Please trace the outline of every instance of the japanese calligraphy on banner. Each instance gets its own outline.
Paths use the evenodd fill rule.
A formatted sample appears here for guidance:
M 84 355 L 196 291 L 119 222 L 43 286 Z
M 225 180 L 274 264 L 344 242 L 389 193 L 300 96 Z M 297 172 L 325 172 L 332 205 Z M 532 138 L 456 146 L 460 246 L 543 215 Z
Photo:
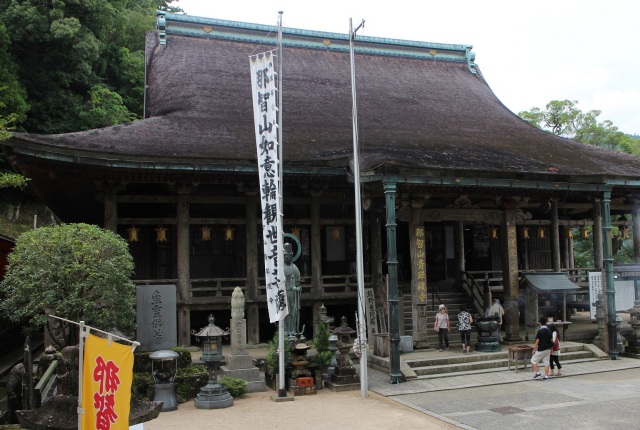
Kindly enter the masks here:
M 416 267 L 416 304 L 426 304 L 427 298 L 427 289 L 426 266 L 425 235 L 424 227 L 416 227 L 415 232 L 415 243 L 416 257 L 415 261 Z
M 276 74 L 274 68 L 275 51 L 270 51 L 250 57 L 255 130 L 256 136 L 258 168 L 261 199 L 266 290 L 270 322 L 280 321 L 288 314 L 283 267 L 283 237 L 280 228 L 282 224 L 281 218 L 279 172 L 281 167 L 278 152 L 277 105 Z
M 126 346 L 89 334 L 85 342 L 82 382 L 82 405 L 84 412 L 82 419 L 82 429 L 111 430 L 129 429 L 129 423 L 131 388 L 133 372 L 133 352 L 131 346 Z

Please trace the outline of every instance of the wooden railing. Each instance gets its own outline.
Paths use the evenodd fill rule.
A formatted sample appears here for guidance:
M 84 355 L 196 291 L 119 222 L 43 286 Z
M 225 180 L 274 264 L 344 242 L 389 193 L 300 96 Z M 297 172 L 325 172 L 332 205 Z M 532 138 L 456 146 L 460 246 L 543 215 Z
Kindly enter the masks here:
M 499 293 L 503 292 L 503 279 L 501 271 L 464 271 L 462 274 L 462 286 L 465 291 L 473 301 L 476 310 L 480 311 L 484 308 L 483 301 L 484 286 L 488 283 L 492 293 Z M 595 268 L 573 268 L 561 270 L 570 280 L 581 288 L 578 292 L 572 293 L 572 302 L 579 303 L 587 303 L 589 299 L 589 272 L 595 271 Z M 537 273 L 552 272 L 551 268 L 532 271 Z M 521 280 L 523 272 L 519 272 L 518 281 Z
M 239 286 L 247 297 L 247 279 L 243 277 L 237 278 L 211 278 L 191 279 L 189 298 L 191 302 L 220 303 L 225 303 L 229 302 L 235 288 Z M 348 275 L 328 275 L 322 277 L 319 296 L 334 299 L 357 297 L 357 277 L 354 273 Z M 301 300 L 318 298 L 314 292 L 311 276 L 302 276 L 300 280 L 302 291 Z M 133 284 L 142 285 L 178 284 L 178 279 L 160 279 L 156 280 L 135 280 Z M 259 278 L 258 295 L 259 300 L 266 299 L 265 278 Z M 364 287 L 369 288 L 372 284 L 370 275 L 364 275 Z

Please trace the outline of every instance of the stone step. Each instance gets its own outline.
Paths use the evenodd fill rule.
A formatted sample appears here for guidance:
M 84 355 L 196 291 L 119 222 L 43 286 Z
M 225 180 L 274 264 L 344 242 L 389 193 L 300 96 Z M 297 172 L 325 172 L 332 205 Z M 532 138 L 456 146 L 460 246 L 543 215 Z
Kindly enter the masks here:
M 479 354 L 473 352 L 469 354 L 460 352 L 458 356 L 456 349 L 450 348 L 449 353 L 455 351 L 457 355 L 453 356 L 449 355 L 441 357 L 426 358 L 410 360 L 406 360 L 406 363 L 413 368 L 449 364 L 455 364 L 480 361 L 485 360 L 493 360 L 508 357 L 508 351 L 486 352 Z M 586 351 L 582 344 L 570 344 L 561 347 L 560 358 L 562 360 L 572 358 L 574 353 L 585 353 L 588 355 L 592 355 L 591 351 Z
M 479 354 L 461 354 L 461 357 L 452 357 L 444 358 L 439 362 L 433 359 L 432 363 L 415 368 L 409 361 L 408 363 L 418 377 L 430 375 L 438 375 L 472 371 L 476 372 L 482 370 L 508 367 L 508 356 L 503 352 Z M 598 360 L 590 351 L 576 351 L 570 352 L 560 356 L 561 363 L 567 362 L 586 361 Z
M 418 375 L 415 379 L 417 380 L 445 378 L 445 377 L 460 376 L 495 372 L 500 371 L 508 370 L 508 363 L 500 366 L 473 369 L 469 369 L 458 371 L 453 371 L 422 375 Z M 561 364 L 565 367 L 565 364 L 569 366 L 576 363 L 598 361 L 600 358 L 592 357 L 572 360 L 561 360 Z M 526 371 L 531 372 L 532 370 L 531 364 L 527 360 L 527 364 L 524 369 L 521 364 L 518 368 L 518 372 Z M 511 370 L 514 370 L 513 363 Z

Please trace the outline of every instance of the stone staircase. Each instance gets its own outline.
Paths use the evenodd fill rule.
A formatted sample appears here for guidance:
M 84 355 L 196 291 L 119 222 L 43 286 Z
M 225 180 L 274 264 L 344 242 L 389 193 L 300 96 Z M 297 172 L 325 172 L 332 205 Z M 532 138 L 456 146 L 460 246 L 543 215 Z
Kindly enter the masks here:
M 434 307 L 435 309 L 430 312 L 427 318 L 429 330 L 428 329 L 426 343 L 432 348 L 438 348 L 438 335 L 432 329 L 437 311 L 438 305 L 442 303 L 446 306 L 451 325 L 451 329 L 449 333 L 449 343 L 451 350 L 461 350 L 461 344 L 458 329 L 457 331 L 458 321 L 457 317 L 461 305 L 468 305 L 469 298 L 464 293 L 452 292 L 439 292 Z M 411 304 L 409 303 L 408 308 L 405 302 L 404 324 L 405 322 L 405 334 L 411 333 Z
M 442 357 L 434 356 L 412 359 L 406 359 L 402 360 L 403 367 L 402 371 L 408 379 L 427 379 L 447 377 L 453 375 L 474 374 L 508 370 L 509 365 L 507 347 L 503 345 L 504 351 L 481 353 L 474 352 L 463 354 L 456 351 L 455 356 L 451 354 L 452 349 Z M 592 345 L 567 342 L 561 346 L 560 362 L 569 364 L 578 362 L 597 361 L 607 356 Z M 531 371 L 531 363 L 526 359 L 526 371 Z M 521 360 L 519 370 L 523 370 Z

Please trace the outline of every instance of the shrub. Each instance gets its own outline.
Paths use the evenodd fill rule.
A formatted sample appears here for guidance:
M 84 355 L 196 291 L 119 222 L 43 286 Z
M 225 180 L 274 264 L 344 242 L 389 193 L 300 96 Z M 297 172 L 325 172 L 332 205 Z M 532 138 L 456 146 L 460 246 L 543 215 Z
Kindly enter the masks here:
M 328 349 L 330 345 L 329 340 L 330 333 L 326 324 L 320 323 L 317 328 L 316 334 L 313 340 L 312 345 L 317 353 L 313 357 L 313 363 L 319 367 L 317 368 L 323 369 L 327 368 L 331 363 L 334 353 Z
M 219 381 L 220 385 L 224 386 L 233 398 L 242 398 L 247 392 L 247 381 L 241 379 L 230 377 L 224 377 Z
M 26 325 L 30 332 L 40 332 L 48 320 L 47 313 L 73 321 L 84 321 L 88 325 L 104 330 L 112 329 L 114 325 L 122 331 L 131 333 L 135 327 L 135 287 L 130 278 L 133 272 L 133 261 L 126 241 L 117 234 L 94 225 L 84 224 L 64 224 L 59 226 L 38 228 L 21 234 L 9 259 L 5 279 L 0 285 L 0 311 L 13 322 L 20 322 Z M 62 323 L 68 336 L 58 346 L 75 344 L 77 330 L 71 330 L 68 323 Z

